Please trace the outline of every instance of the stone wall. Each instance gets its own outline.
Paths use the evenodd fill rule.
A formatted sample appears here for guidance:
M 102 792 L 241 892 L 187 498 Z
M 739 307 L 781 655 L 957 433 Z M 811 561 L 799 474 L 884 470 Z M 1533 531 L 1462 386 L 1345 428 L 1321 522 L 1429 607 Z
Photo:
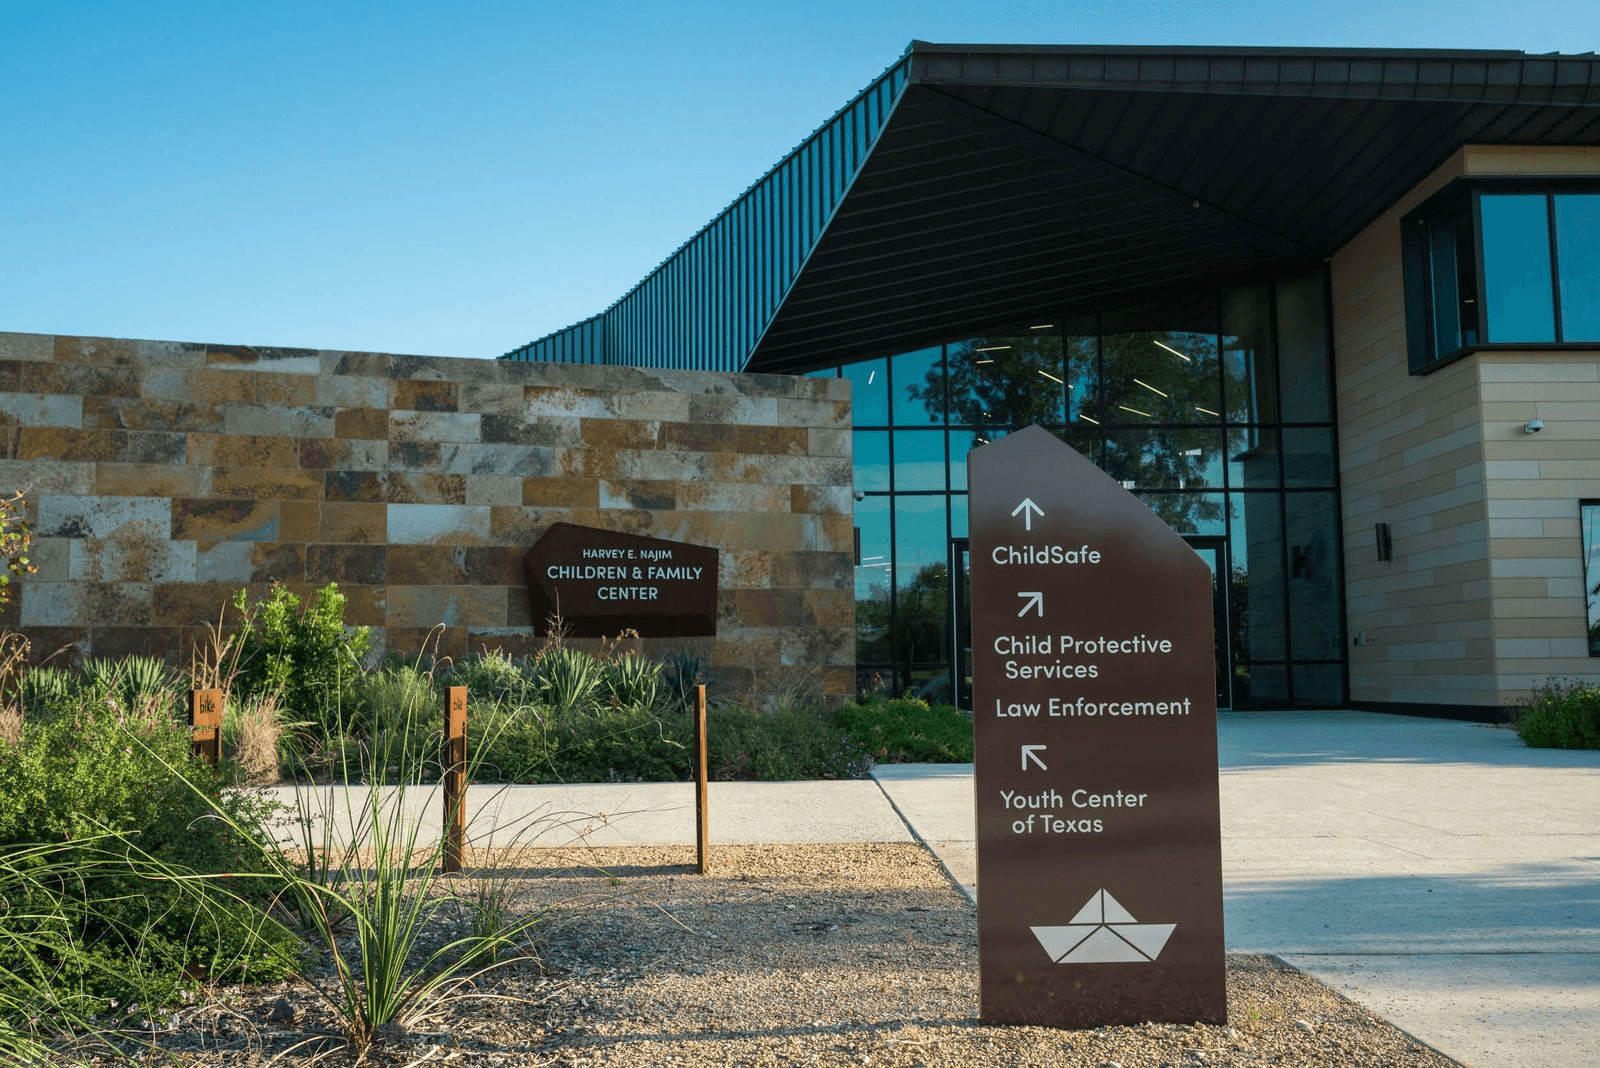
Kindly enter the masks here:
M 432 639 L 450 656 L 495 646 L 517 656 L 538 647 L 522 570 L 523 553 L 558 520 L 719 548 L 721 588 L 717 637 L 646 641 L 647 652 L 687 646 L 712 660 L 716 693 L 745 694 L 778 669 L 816 669 L 829 696 L 853 692 L 852 477 L 847 381 L 0 333 L 0 485 L 27 487 L 39 572 L 21 583 L 0 624 L 28 633 L 39 653 L 64 649 L 69 657 L 149 652 L 179 663 L 236 589 L 280 582 L 302 594 L 333 580 L 349 596 L 348 622 L 374 627 L 380 647 L 413 652 Z

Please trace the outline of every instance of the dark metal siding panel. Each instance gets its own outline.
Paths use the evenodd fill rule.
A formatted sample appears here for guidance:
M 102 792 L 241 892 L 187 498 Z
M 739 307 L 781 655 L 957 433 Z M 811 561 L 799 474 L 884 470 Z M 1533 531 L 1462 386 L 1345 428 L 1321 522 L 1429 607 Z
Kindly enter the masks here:
M 910 59 L 901 60 L 806 140 L 605 313 L 507 353 L 507 358 L 742 371 L 879 136 L 908 84 Z

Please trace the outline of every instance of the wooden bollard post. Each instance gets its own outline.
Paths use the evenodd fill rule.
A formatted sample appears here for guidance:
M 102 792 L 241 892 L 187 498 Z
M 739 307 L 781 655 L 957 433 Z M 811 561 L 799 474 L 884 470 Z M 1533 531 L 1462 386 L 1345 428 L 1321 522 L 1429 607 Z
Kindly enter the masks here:
M 694 686 L 694 771 L 696 788 L 697 840 L 697 869 L 699 874 L 707 874 L 709 870 L 708 795 L 707 724 L 706 687 L 702 684 Z
M 444 846 L 442 870 L 447 873 L 462 872 L 465 835 L 466 759 L 467 688 L 463 686 L 447 687 L 445 705 L 445 727 L 442 758 L 444 813 Z
M 222 753 L 221 731 L 224 700 L 223 691 L 219 689 L 191 690 L 189 694 L 189 723 L 193 731 L 192 752 L 215 767 L 220 761 Z

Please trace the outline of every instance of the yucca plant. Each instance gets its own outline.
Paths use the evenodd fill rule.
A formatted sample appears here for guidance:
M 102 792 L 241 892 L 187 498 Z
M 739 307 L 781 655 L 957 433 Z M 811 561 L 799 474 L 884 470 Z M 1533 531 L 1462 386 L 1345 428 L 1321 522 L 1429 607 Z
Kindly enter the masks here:
M 83 665 L 85 690 L 98 698 L 114 700 L 124 711 L 132 710 L 153 719 L 165 715 L 174 715 L 180 709 L 185 686 L 182 677 L 159 659 L 142 655 L 118 659 L 94 658 L 86 660 Z
M 601 684 L 602 674 L 600 662 L 588 654 L 569 647 L 549 648 L 541 653 L 535 664 L 535 683 L 539 699 L 558 714 L 566 716 L 587 710 Z
M 602 688 L 612 706 L 648 711 L 653 711 L 660 705 L 665 691 L 663 669 L 661 664 L 633 653 L 627 653 L 605 662 L 602 673 Z
M 24 714 L 47 715 L 63 709 L 70 701 L 77 688 L 76 678 L 72 673 L 62 668 L 47 666 L 37 666 L 22 674 L 16 685 L 16 698 Z

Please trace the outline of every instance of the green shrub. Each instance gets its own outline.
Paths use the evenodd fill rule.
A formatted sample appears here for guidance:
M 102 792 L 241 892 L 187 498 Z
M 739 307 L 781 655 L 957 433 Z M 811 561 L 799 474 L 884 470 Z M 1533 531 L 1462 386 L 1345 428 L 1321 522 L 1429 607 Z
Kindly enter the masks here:
M 508 700 L 519 703 L 526 703 L 533 680 L 517 662 L 500 650 L 486 650 L 481 653 L 465 658 L 452 667 L 446 679 L 446 685 L 467 687 L 470 701 L 495 701 Z
M 250 873 L 257 850 L 211 815 L 214 807 L 253 821 L 265 814 L 262 801 L 228 788 L 219 774 L 190 756 L 191 732 L 165 703 L 146 692 L 109 687 L 107 681 L 130 676 L 104 670 L 51 697 L 52 711 L 30 711 L 17 744 L 0 744 L 0 877 L 9 882 L 0 914 L 0 986 L 17 981 L 49 984 L 52 996 L 87 1004 L 111 997 L 160 1002 L 184 982 L 185 969 L 203 968 L 211 977 L 231 981 L 283 978 L 294 964 L 295 940 L 265 919 L 261 908 L 272 888 L 263 884 L 244 896 L 238 880 L 195 881 L 194 873 Z
M 549 713 L 549 776 L 539 781 L 580 782 L 637 781 L 682 781 L 690 775 L 687 723 L 670 727 L 653 706 L 597 703 L 584 710 L 561 711 L 552 708 Z
M 538 783 L 556 781 L 552 756 L 553 740 L 548 729 L 546 710 L 535 704 L 489 698 L 471 699 L 470 692 L 467 729 L 469 758 L 484 781 L 511 783 Z
M 857 778 L 864 775 L 871 762 L 862 748 L 840 725 L 836 716 L 816 707 L 788 707 L 762 716 L 730 703 L 712 702 L 707 715 L 707 750 L 711 776 L 717 779 L 774 781 Z
M 603 663 L 601 689 L 612 706 L 654 710 L 661 706 L 668 694 L 662 665 L 633 653 L 626 653 Z
M 964 763 L 973 761 L 973 723 L 969 715 L 950 705 L 934 704 L 915 698 L 891 699 L 875 696 L 856 702 L 846 703 L 839 712 L 839 723 L 857 742 L 880 763 Z
M 316 591 L 313 602 L 302 611 L 300 599 L 284 586 L 274 584 L 266 598 L 252 605 L 245 589 L 235 594 L 231 604 L 242 615 L 242 625 L 231 641 L 237 643 L 237 670 L 231 688 L 241 699 L 276 692 L 289 717 L 309 722 L 326 735 L 334 732 L 340 717 L 348 713 L 357 676 L 370 647 L 370 633 L 366 627 L 347 628 L 343 621 L 346 599 L 333 582 Z
M 1528 746 L 1545 748 L 1600 749 L 1600 687 L 1576 680 L 1551 679 L 1543 686 L 1535 688 L 1532 699 L 1519 711 L 1514 724 L 1517 733 Z
M 443 697 L 435 687 L 432 673 L 411 665 L 399 665 L 360 675 L 354 688 L 356 714 L 353 721 L 343 724 L 345 733 L 362 738 L 366 742 L 361 767 L 368 775 L 382 762 L 387 781 L 393 782 L 402 765 L 410 772 L 433 779 L 438 776 L 443 723 Z
M 602 664 L 596 658 L 579 650 L 563 647 L 556 647 L 543 651 L 532 664 L 533 681 L 538 700 L 559 714 L 565 715 L 585 711 L 599 691 L 603 678 Z

